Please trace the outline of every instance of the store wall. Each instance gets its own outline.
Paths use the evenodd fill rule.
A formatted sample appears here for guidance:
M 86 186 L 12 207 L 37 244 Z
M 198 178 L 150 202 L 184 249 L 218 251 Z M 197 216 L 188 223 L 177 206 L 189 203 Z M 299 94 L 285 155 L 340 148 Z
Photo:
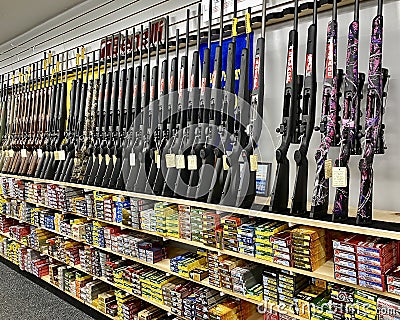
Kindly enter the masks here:
M 83 4 L 15 39 L 10 43 L 0 46 L 0 72 L 5 72 L 38 60 L 43 56 L 43 52 L 50 49 L 56 53 L 85 44 L 88 50 L 97 49 L 101 38 L 112 33 L 134 25 L 169 14 L 172 26 L 171 37 L 176 27 L 184 30 L 183 22 L 187 8 L 191 9 L 191 29 L 196 28 L 195 15 L 197 10 L 196 1 L 174 0 L 133 0 L 102 1 L 91 0 Z M 385 155 L 375 156 L 375 172 L 374 208 L 393 210 L 400 208 L 400 172 L 398 162 L 400 151 L 398 142 L 400 138 L 400 107 L 400 81 L 399 45 L 400 25 L 400 0 L 385 0 L 384 11 L 385 28 L 383 58 L 385 67 L 389 68 L 391 76 L 384 120 L 386 124 L 386 141 L 388 149 Z M 262 135 L 259 152 L 263 161 L 273 161 L 274 152 L 281 139 L 275 132 L 280 123 L 282 111 L 282 103 L 287 35 L 293 24 L 289 21 L 267 27 L 266 70 L 266 86 L 264 114 L 265 128 Z M 372 18 L 376 15 L 376 1 L 365 1 L 361 2 L 360 23 L 360 71 L 367 72 L 369 44 Z M 318 87 L 317 124 L 320 119 L 320 113 L 326 31 L 327 24 L 330 19 L 330 12 L 325 12 L 319 15 L 318 24 Z M 344 69 L 348 26 L 353 17 L 352 5 L 339 9 L 339 44 L 338 51 L 339 67 Z M 351 158 L 350 168 L 351 176 L 350 185 L 351 189 L 350 200 L 351 205 L 357 206 L 360 177 L 358 167 L 359 155 Z M 299 31 L 299 74 L 303 73 L 306 36 L 306 31 L 312 17 L 300 18 Z M 311 192 L 315 171 L 314 153 L 319 143 L 320 136 L 316 132 L 312 139 L 309 156 L 310 167 L 309 188 Z M 259 11 L 261 1 L 257 0 L 242 1 L 242 6 L 253 6 L 252 12 Z M 292 1 L 273 0 L 268 2 L 268 7 L 276 7 L 280 11 L 284 4 Z M 291 191 L 294 178 L 294 168 L 293 153 L 297 146 L 292 146 L 289 156 L 291 160 Z M 330 151 L 330 158 L 335 159 L 338 153 L 338 147 Z M 255 40 L 258 36 L 260 30 L 255 30 Z M 331 187 L 331 201 L 334 191 Z M 365 109 L 365 99 L 361 105 Z

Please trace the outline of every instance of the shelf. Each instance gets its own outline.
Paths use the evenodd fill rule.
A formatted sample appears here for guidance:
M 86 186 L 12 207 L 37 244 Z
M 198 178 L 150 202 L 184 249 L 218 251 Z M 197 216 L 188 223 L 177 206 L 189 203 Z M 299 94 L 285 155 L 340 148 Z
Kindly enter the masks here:
M 206 249 L 217 252 L 220 254 L 224 254 L 267 266 L 285 270 L 311 277 L 321 279 L 329 282 L 336 283 L 357 289 L 366 291 L 397 300 L 400 300 L 400 296 L 392 293 L 379 291 L 341 281 L 334 278 L 334 265 L 332 260 L 328 261 L 322 266 L 313 272 L 301 269 L 281 265 L 247 255 L 227 250 L 223 250 L 207 246 L 201 243 L 193 241 L 170 237 L 165 239 L 173 240 L 187 244 L 196 247 Z M 163 261 L 155 263 L 150 263 L 143 260 L 116 252 L 110 249 L 90 244 L 82 240 L 61 233 L 54 230 L 36 226 L 37 227 L 71 239 L 75 241 L 80 242 L 98 249 L 104 251 L 108 252 L 121 257 L 125 259 L 137 262 L 181 278 L 197 283 L 224 293 L 250 302 L 255 304 L 259 304 L 263 303 L 222 288 L 214 286 L 208 283 L 208 278 L 202 281 L 196 281 L 190 278 L 183 277 L 177 273 L 172 272 L 169 267 L 170 259 L 164 259 Z M 148 232 L 151 234 L 161 236 L 153 232 Z M 14 217 L 5 215 L 8 217 L 16 219 Z
M 361 226 L 355 225 L 354 218 L 350 218 L 348 222 L 334 222 L 330 221 L 330 216 L 323 220 L 319 220 L 302 217 L 292 216 L 288 214 L 266 212 L 253 209 L 247 209 L 200 202 L 196 201 L 166 197 L 149 194 L 139 193 L 78 184 L 55 181 L 15 175 L 4 174 L 0 174 L 0 177 L 6 177 L 35 182 L 35 183 L 54 184 L 62 186 L 87 190 L 94 191 L 99 191 L 108 194 L 117 194 L 137 198 L 156 201 L 160 201 L 185 205 L 218 211 L 227 212 L 279 221 L 284 221 L 293 224 L 306 225 L 345 232 L 354 233 L 387 238 L 400 241 L 400 212 L 389 211 L 385 210 L 374 210 L 374 216 L 376 220 L 371 226 Z M 257 198 L 254 206 L 261 207 L 266 203 L 266 199 Z M 349 208 L 350 216 L 354 216 L 355 208 Z

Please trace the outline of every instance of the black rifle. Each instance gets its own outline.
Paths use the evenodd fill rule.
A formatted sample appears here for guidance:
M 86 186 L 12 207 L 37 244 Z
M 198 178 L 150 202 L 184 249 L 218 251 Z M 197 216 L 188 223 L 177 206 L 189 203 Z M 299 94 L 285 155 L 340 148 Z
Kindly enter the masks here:
M 220 111 L 223 107 L 222 84 L 222 53 L 223 31 L 224 0 L 221 0 L 220 17 L 219 44 L 215 50 L 214 67 L 210 97 L 210 107 L 207 111 L 209 114 L 209 124 L 206 130 L 206 138 L 205 143 L 199 153 L 201 160 L 201 166 L 195 170 L 199 170 L 199 181 L 195 196 L 196 200 L 204 202 L 207 201 L 214 172 L 214 166 L 216 162 L 216 152 L 219 153 L 217 148 L 220 142 L 218 130 L 221 123 L 221 113 Z
M 100 81 L 96 114 L 96 132 L 93 154 L 93 165 L 89 167 L 85 174 L 87 178 L 87 185 L 94 185 L 97 174 L 100 164 L 102 160 L 102 139 L 105 133 L 106 128 L 105 127 L 104 110 L 103 112 L 105 101 L 105 93 L 107 85 L 107 61 L 108 49 L 107 36 L 105 39 L 105 51 L 103 61 L 104 71 L 101 75 L 101 68 L 100 64 L 101 52 L 99 59 L 99 68 L 98 72 Z
M 124 46 L 124 68 L 121 70 L 119 80 L 118 103 L 117 123 L 115 130 L 115 140 L 113 166 L 113 170 L 109 180 L 108 187 L 113 188 L 116 186 L 118 177 L 120 173 L 122 164 L 122 154 L 123 142 L 125 138 L 127 130 L 128 130 L 126 117 L 128 117 L 128 109 L 131 110 L 130 108 L 129 99 L 127 102 L 127 97 L 126 93 L 128 85 L 130 90 L 132 89 L 132 80 L 127 78 L 128 68 L 127 62 L 128 58 L 128 30 L 125 31 Z M 131 81 L 131 84 L 126 83 Z M 128 103 L 128 105 L 124 104 Z
M 8 94 L 7 93 L 7 89 L 8 89 L 4 82 L 5 74 L 1 75 L 1 84 L 0 91 L 1 89 L 0 106 L 1 111 L 0 118 L 0 143 L 2 143 L 3 138 L 5 130 L 6 121 L 7 113 L 7 98 Z
M 165 158 L 162 157 L 164 149 L 169 139 L 168 127 L 169 117 L 168 119 L 169 111 L 169 97 L 168 93 L 169 87 L 168 75 L 169 51 L 169 17 L 166 18 L 165 33 L 165 58 L 161 65 L 160 88 L 159 93 L 160 97 L 158 105 L 158 126 L 156 134 L 156 150 L 151 153 L 152 161 L 152 166 L 155 166 L 157 170 L 154 179 L 154 183 L 152 183 L 152 169 L 150 169 L 149 182 L 153 187 L 153 192 L 158 195 L 162 193 L 164 182 L 164 174 L 166 171 L 166 163 Z M 158 164 L 157 160 L 161 160 Z
M 197 126 L 198 128 L 200 88 L 199 84 L 200 76 L 200 50 L 201 36 L 200 32 L 201 26 L 201 4 L 198 5 L 197 22 L 197 47 L 193 54 L 191 71 L 188 91 L 187 112 L 186 119 L 181 118 L 181 126 L 184 126 L 185 121 L 187 126 L 183 128 L 183 135 L 179 150 L 178 155 L 173 155 L 172 162 L 172 166 L 177 167 L 176 157 L 183 157 L 183 159 L 187 159 L 190 154 L 191 149 L 193 145 L 196 133 Z M 177 168 L 178 172 L 177 179 L 174 192 L 176 197 L 186 197 L 187 191 L 187 187 L 189 183 L 191 172 L 183 160 L 184 167 Z
M 132 107 L 132 121 L 133 125 L 129 126 L 129 130 L 127 136 L 124 149 L 123 148 L 124 157 L 120 174 L 118 178 L 117 184 L 117 188 L 125 191 L 128 178 L 133 167 L 137 165 L 136 156 L 133 148 L 135 144 L 136 140 L 136 134 L 139 129 L 140 125 L 141 115 L 141 87 L 142 71 L 143 49 L 143 27 L 142 25 L 137 46 L 136 44 L 136 49 L 140 51 L 139 64 L 136 68 L 134 74 L 134 80 L 132 94 L 133 94 Z M 132 53 L 132 71 L 133 69 L 134 53 Z
M 350 174 L 348 164 L 350 160 L 350 155 L 361 155 L 361 139 L 362 135 L 360 121 L 361 116 L 360 105 L 362 97 L 362 91 L 365 79 L 365 74 L 358 72 L 358 55 L 359 51 L 358 47 L 359 37 L 359 0 L 355 0 L 354 19 L 349 27 L 347 51 L 346 64 L 346 71 L 344 81 L 344 97 L 342 123 L 342 134 L 341 149 L 339 157 L 335 162 L 335 166 L 345 168 L 347 177 L 347 185 L 336 189 L 335 200 L 332 215 L 332 221 L 342 221 L 348 219 L 349 180 Z
M 119 121 L 118 111 L 119 109 L 119 101 L 122 101 L 122 96 L 119 100 L 120 73 L 121 39 L 122 36 L 120 32 L 118 36 L 117 47 L 117 67 L 113 75 L 112 91 L 111 96 L 110 112 L 109 129 L 110 135 L 107 147 L 107 152 L 105 157 L 106 163 L 106 168 L 101 185 L 104 187 L 108 187 L 114 168 L 115 161 L 116 159 L 117 143 L 119 132 L 117 134 L 117 126 L 119 130 L 118 120 Z M 113 41 L 113 49 L 115 45 Z M 111 53 L 114 54 L 114 49 Z M 125 82 L 123 78 L 121 81 Z
M 240 165 L 239 161 L 244 147 L 248 145 L 249 138 L 246 131 L 250 118 L 250 111 L 249 104 L 250 100 L 249 85 L 249 51 L 251 27 L 250 8 L 246 16 L 246 34 L 247 32 L 246 47 L 241 51 L 240 75 L 238 95 L 238 102 L 234 112 L 235 117 L 234 128 L 234 132 L 231 139 L 232 143 L 232 152 L 227 158 L 228 171 L 227 173 L 220 204 L 224 205 L 235 206 L 237 202 L 241 176 L 240 171 Z
M 203 56 L 202 68 L 201 85 L 199 103 L 199 119 L 197 128 L 195 128 L 195 137 L 189 154 L 185 160 L 185 165 L 190 171 L 189 183 L 187 193 L 187 198 L 192 199 L 196 197 L 197 190 L 200 178 L 198 169 L 202 164 L 200 152 L 204 147 L 206 138 L 206 129 L 209 123 L 210 97 L 211 92 L 210 87 L 210 56 L 212 33 L 211 26 L 212 28 L 212 9 L 213 1 L 209 1 L 208 47 L 204 49 Z M 189 159 L 193 160 L 189 169 Z M 195 170 L 191 169 L 195 167 Z
M 176 50 L 175 57 L 171 61 L 169 81 L 168 104 L 168 112 L 166 129 L 163 133 L 163 138 L 166 142 L 161 157 L 161 172 L 159 169 L 159 174 L 162 174 L 164 179 L 160 179 L 160 183 L 155 185 L 154 193 L 172 196 L 174 191 L 173 189 L 176 178 L 169 175 L 169 171 L 166 165 L 165 154 L 171 154 L 175 151 L 179 150 L 172 150 L 173 142 L 173 138 L 176 132 L 178 100 L 178 72 L 179 50 L 180 41 L 179 40 L 179 29 L 176 29 L 176 37 L 175 46 Z
M 221 199 L 225 182 L 227 177 L 228 171 L 226 164 L 227 154 L 226 152 L 230 145 L 231 144 L 230 137 L 234 130 L 234 111 L 236 99 L 235 90 L 235 76 L 236 48 L 237 26 L 238 21 L 237 16 L 237 0 L 234 0 L 234 12 L 232 22 L 232 28 L 231 33 L 232 39 L 228 46 L 228 51 L 226 73 L 226 81 L 223 93 L 223 98 L 221 116 L 221 123 L 218 124 L 218 129 L 220 137 L 220 142 L 218 147 L 214 150 L 215 154 L 215 167 L 207 201 L 209 203 L 213 203 L 218 204 Z
M 140 148 L 141 148 L 138 174 L 137 176 L 135 185 L 133 190 L 136 192 L 142 192 L 147 191 L 147 193 L 151 193 L 152 187 L 150 184 L 150 179 L 146 179 L 150 174 L 150 170 L 153 169 L 152 175 L 155 176 L 156 172 L 156 166 L 152 166 L 152 159 L 151 154 L 155 149 L 155 134 L 158 124 L 158 100 L 159 56 L 159 33 L 154 32 L 151 39 L 149 30 L 149 56 L 150 54 L 150 44 L 157 40 L 156 51 L 156 60 L 152 70 L 152 74 L 151 76 L 148 111 L 143 114 L 148 117 L 143 122 L 143 134 Z M 143 182 L 147 180 L 147 183 Z
M 12 99 L 12 95 L 13 94 L 9 95 L 9 89 L 10 75 L 11 74 L 7 73 L 7 78 L 6 82 L 4 81 L 5 75 L 2 75 L 2 101 L 1 122 L 1 126 L 2 130 L 0 131 L 1 135 L 1 143 L 0 166 L 0 170 L 2 169 L 6 156 L 6 147 L 8 144 L 10 132 L 12 125 L 10 122 L 10 117 L 12 105 L 11 103 Z
M 307 199 L 308 169 L 308 162 L 307 155 L 309 148 L 309 144 L 314 130 L 315 122 L 316 98 L 317 91 L 316 72 L 316 60 L 317 28 L 317 14 L 318 4 L 317 0 L 314 0 L 313 15 L 313 23 L 309 26 L 306 52 L 305 67 L 305 73 L 303 95 L 303 104 L 301 120 L 296 129 L 301 138 L 301 143 L 299 149 L 295 151 L 294 158 L 297 167 L 296 176 L 291 205 L 290 212 L 293 215 L 300 215 L 306 213 Z
M 343 71 L 337 69 L 337 34 L 338 30 L 337 15 L 337 0 L 333 0 L 333 5 L 332 20 L 329 22 L 327 32 L 327 40 L 325 60 L 325 67 L 323 93 L 323 97 L 320 126 L 316 128 L 321 132 L 321 143 L 315 155 L 317 167 L 312 200 L 310 218 L 316 218 L 321 217 L 327 214 L 329 199 L 329 178 L 326 174 L 325 164 L 330 147 L 338 145 L 340 139 L 339 116 L 340 106 L 339 108 L 340 91 L 343 75 Z
M 142 149 L 143 151 L 145 137 L 147 133 L 147 129 L 149 125 L 149 112 L 150 90 L 150 72 L 151 50 L 151 45 L 150 41 L 151 37 L 151 22 L 149 22 L 148 32 L 147 55 L 148 60 L 143 68 L 141 88 L 141 104 L 140 113 L 136 115 L 138 126 L 135 135 L 135 141 L 132 150 L 135 159 L 134 166 L 131 166 L 126 185 L 126 190 L 133 191 L 137 186 L 139 174 L 143 177 L 142 173 L 146 171 L 144 167 L 145 163 L 144 154 L 142 154 Z M 145 184 L 145 179 L 139 183 Z M 140 51 L 143 51 L 143 46 Z
M 173 133 L 171 145 L 168 154 L 163 155 L 163 156 L 167 170 L 166 177 L 168 186 L 168 195 L 173 195 L 176 191 L 176 183 L 178 179 L 178 169 L 175 165 L 170 165 L 170 157 L 176 157 L 180 152 L 182 147 L 184 131 L 187 125 L 188 91 L 187 93 L 188 83 L 188 61 L 189 39 L 189 29 L 190 11 L 187 9 L 186 31 L 185 38 L 185 53 L 181 58 L 181 62 L 179 71 L 178 90 L 178 101 L 176 113 L 177 113 L 176 125 L 172 130 Z M 167 191 L 165 187 L 163 191 Z
M 359 167 L 361 175 L 359 200 L 358 205 L 356 223 L 360 225 L 372 224 L 373 210 L 372 204 L 373 192 L 373 166 L 374 154 L 384 154 L 386 148 L 384 140 L 384 132 L 385 126 L 383 123 L 383 116 L 385 111 L 383 99 L 387 96 L 385 89 L 389 76 L 389 70 L 382 68 L 383 32 L 383 0 L 378 0 L 378 8 L 376 17 L 373 19 L 370 44 L 367 99 L 365 119 L 365 144 L 362 157 L 359 163 Z
M 299 121 L 299 110 L 302 86 L 303 82 L 302 76 L 298 76 L 297 72 L 298 56 L 298 0 L 296 0 L 294 10 L 294 28 L 290 31 L 289 36 L 286 71 L 284 97 L 283 116 L 281 125 L 276 131 L 282 135 L 282 139 L 281 144 L 276 152 L 277 169 L 274 184 L 271 195 L 271 201 L 269 207 L 269 211 L 276 212 L 286 211 L 288 207 L 289 193 L 289 162 L 287 155 L 291 143 L 299 143 L 299 133 L 295 131 Z
M 111 39 L 111 66 L 110 70 L 106 75 L 106 84 L 104 94 L 104 100 L 102 112 L 103 125 L 102 140 L 100 147 L 99 160 L 98 170 L 95 175 L 94 185 L 98 186 L 102 186 L 104 176 L 106 172 L 107 167 L 110 161 L 110 156 L 109 145 L 111 145 L 112 141 L 112 122 L 113 115 L 111 113 L 112 90 L 113 88 L 113 78 L 114 68 L 113 64 L 115 40 L 114 34 Z M 107 53 L 105 58 L 107 61 Z

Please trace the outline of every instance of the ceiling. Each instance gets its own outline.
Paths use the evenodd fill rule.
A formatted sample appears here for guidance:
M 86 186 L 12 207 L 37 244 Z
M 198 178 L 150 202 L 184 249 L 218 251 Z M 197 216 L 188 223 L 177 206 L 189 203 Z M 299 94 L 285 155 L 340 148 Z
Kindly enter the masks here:
M 69 0 L 65 1 L 61 0 L 34 0 L 36 1 L 28 0 L 0 0 L 0 45 L 24 33 L 71 8 L 83 2 L 87 0 Z

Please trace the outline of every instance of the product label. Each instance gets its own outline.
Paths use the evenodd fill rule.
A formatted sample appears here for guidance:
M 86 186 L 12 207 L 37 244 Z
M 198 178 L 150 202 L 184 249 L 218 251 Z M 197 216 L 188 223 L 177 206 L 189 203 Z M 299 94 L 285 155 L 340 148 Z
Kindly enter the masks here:
M 335 187 L 347 187 L 347 168 L 345 167 L 333 167 L 332 170 L 332 186 Z
M 38 158 L 42 158 L 43 154 L 43 150 L 41 149 L 37 149 L 37 152 Z
M 250 171 L 257 171 L 258 167 L 258 155 L 250 155 Z
M 333 164 L 332 159 L 328 159 L 327 160 L 326 159 L 324 164 L 325 172 L 325 179 L 330 179 L 328 178 L 332 177 L 332 168 Z
M 66 157 L 65 151 L 63 150 L 62 150 L 58 152 L 58 157 L 59 159 L 57 160 L 64 161 L 65 161 Z
M 176 158 L 175 154 L 166 154 L 165 158 L 166 162 L 166 167 L 168 168 L 172 168 L 176 167 Z
M 25 149 L 21 149 L 21 156 L 22 158 L 26 158 L 27 156 L 27 150 Z
M 135 154 L 136 153 L 132 152 L 129 157 L 130 166 L 135 166 L 136 162 L 135 164 Z
M 177 169 L 184 169 L 185 167 L 185 162 L 184 155 L 176 155 L 175 158 L 175 164 Z
M 191 170 L 197 170 L 197 159 L 196 155 L 190 155 L 187 157 L 188 163 L 188 169 Z

